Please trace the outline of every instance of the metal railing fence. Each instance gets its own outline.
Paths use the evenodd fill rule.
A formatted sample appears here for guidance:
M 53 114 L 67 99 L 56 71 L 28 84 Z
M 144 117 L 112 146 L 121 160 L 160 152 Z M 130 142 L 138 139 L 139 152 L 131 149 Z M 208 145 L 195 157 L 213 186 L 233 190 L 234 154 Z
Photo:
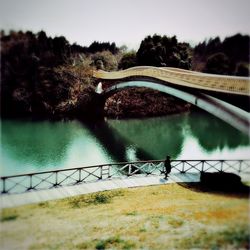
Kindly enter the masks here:
M 164 160 L 154 160 L 150 161 L 124 162 L 118 163 L 106 164 L 91 166 L 67 169 L 61 169 L 49 171 L 38 172 L 0 177 L 0 186 L 2 194 L 21 193 L 33 190 L 49 189 L 55 187 L 59 187 L 80 184 L 78 183 L 92 182 L 106 179 L 136 176 L 140 176 L 159 175 L 164 174 Z M 171 173 L 182 173 L 217 172 L 229 172 L 239 174 L 250 174 L 250 160 L 171 160 L 171 166 L 172 168 Z

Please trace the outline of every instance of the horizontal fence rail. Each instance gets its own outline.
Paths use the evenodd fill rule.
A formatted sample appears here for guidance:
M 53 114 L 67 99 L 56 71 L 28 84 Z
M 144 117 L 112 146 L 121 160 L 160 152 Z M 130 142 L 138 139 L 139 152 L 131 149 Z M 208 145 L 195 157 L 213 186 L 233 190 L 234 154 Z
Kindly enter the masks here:
M 33 190 L 39 190 L 79 184 L 79 183 L 92 182 L 99 180 L 136 176 L 161 175 L 165 173 L 164 162 L 163 160 L 155 160 L 151 161 L 125 162 L 99 165 L 75 168 L 38 172 L 16 175 L 0 177 L 0 183 L 1 193 L 4 194 L 21 193 Z M 238 174 L 250 174 L 250 160 L 171 160 L 171 173 L 183 173 L 218 172 L 228 172 Z

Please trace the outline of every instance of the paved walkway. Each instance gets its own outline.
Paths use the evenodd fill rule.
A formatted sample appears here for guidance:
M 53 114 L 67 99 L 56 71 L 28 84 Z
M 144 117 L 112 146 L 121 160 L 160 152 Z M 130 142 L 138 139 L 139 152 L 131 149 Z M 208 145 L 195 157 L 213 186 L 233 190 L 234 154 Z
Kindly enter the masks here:
M 94 182 L 84 183 L 72 186 L 59 187 L 51 189 L 46 190 L 32 191 L 20 194 L 4 194 L 0 196 L 0 209 L 5 208 L 14 207 L 22 205 L 42 202 L 51 200 L 60 199 L 73 196 L 91 193 L 108 190 L 123 188 L 127 188 L 147 186 L 156 185 L 162 185 L 170 183 L 185 182 L 200 182 L 200 173 L 187 173 L 183 174 L 179 173 L 173 173 L 175 174 L 170 174 L 168 179 L 166 180 L 161 176 L 135 177 L 124 178 L 105 180 L 96 181 Z

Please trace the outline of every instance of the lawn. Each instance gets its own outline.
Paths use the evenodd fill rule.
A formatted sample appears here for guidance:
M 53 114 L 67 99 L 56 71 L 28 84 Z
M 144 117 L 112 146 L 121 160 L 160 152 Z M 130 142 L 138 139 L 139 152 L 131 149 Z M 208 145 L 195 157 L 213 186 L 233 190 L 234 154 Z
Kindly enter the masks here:
M 188 249 L 192 248 L 199 249 L 249 249 L 249 200 L 248 195 L 203 192 L 191 185 L 168 184 L 165 185 L 107 191 L 60 200 L 45 202 L 37 204 L 2 210 L 0 233 L 1 241 L 1 249 L 133 249 Z

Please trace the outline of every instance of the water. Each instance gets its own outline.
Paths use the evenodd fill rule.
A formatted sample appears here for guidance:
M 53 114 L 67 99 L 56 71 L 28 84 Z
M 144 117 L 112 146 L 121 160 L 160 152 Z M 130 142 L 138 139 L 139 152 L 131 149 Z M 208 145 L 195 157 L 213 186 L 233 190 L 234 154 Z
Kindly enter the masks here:
M 62 168 L 69 168 L 123 161 L 145 160 L 152 159 L 163 159 L 168 154 L 174 159 L 250 159 L 250 145 L 249 138 L 229 125 L 207 113 L 201 111 L 188 114 L 173 115 L 165 117 L 145 119 L 111 120 L 94 124 L 77 121 L 58 122 L 18 120 L 1 120 L 1 175 L 8 175 Z

